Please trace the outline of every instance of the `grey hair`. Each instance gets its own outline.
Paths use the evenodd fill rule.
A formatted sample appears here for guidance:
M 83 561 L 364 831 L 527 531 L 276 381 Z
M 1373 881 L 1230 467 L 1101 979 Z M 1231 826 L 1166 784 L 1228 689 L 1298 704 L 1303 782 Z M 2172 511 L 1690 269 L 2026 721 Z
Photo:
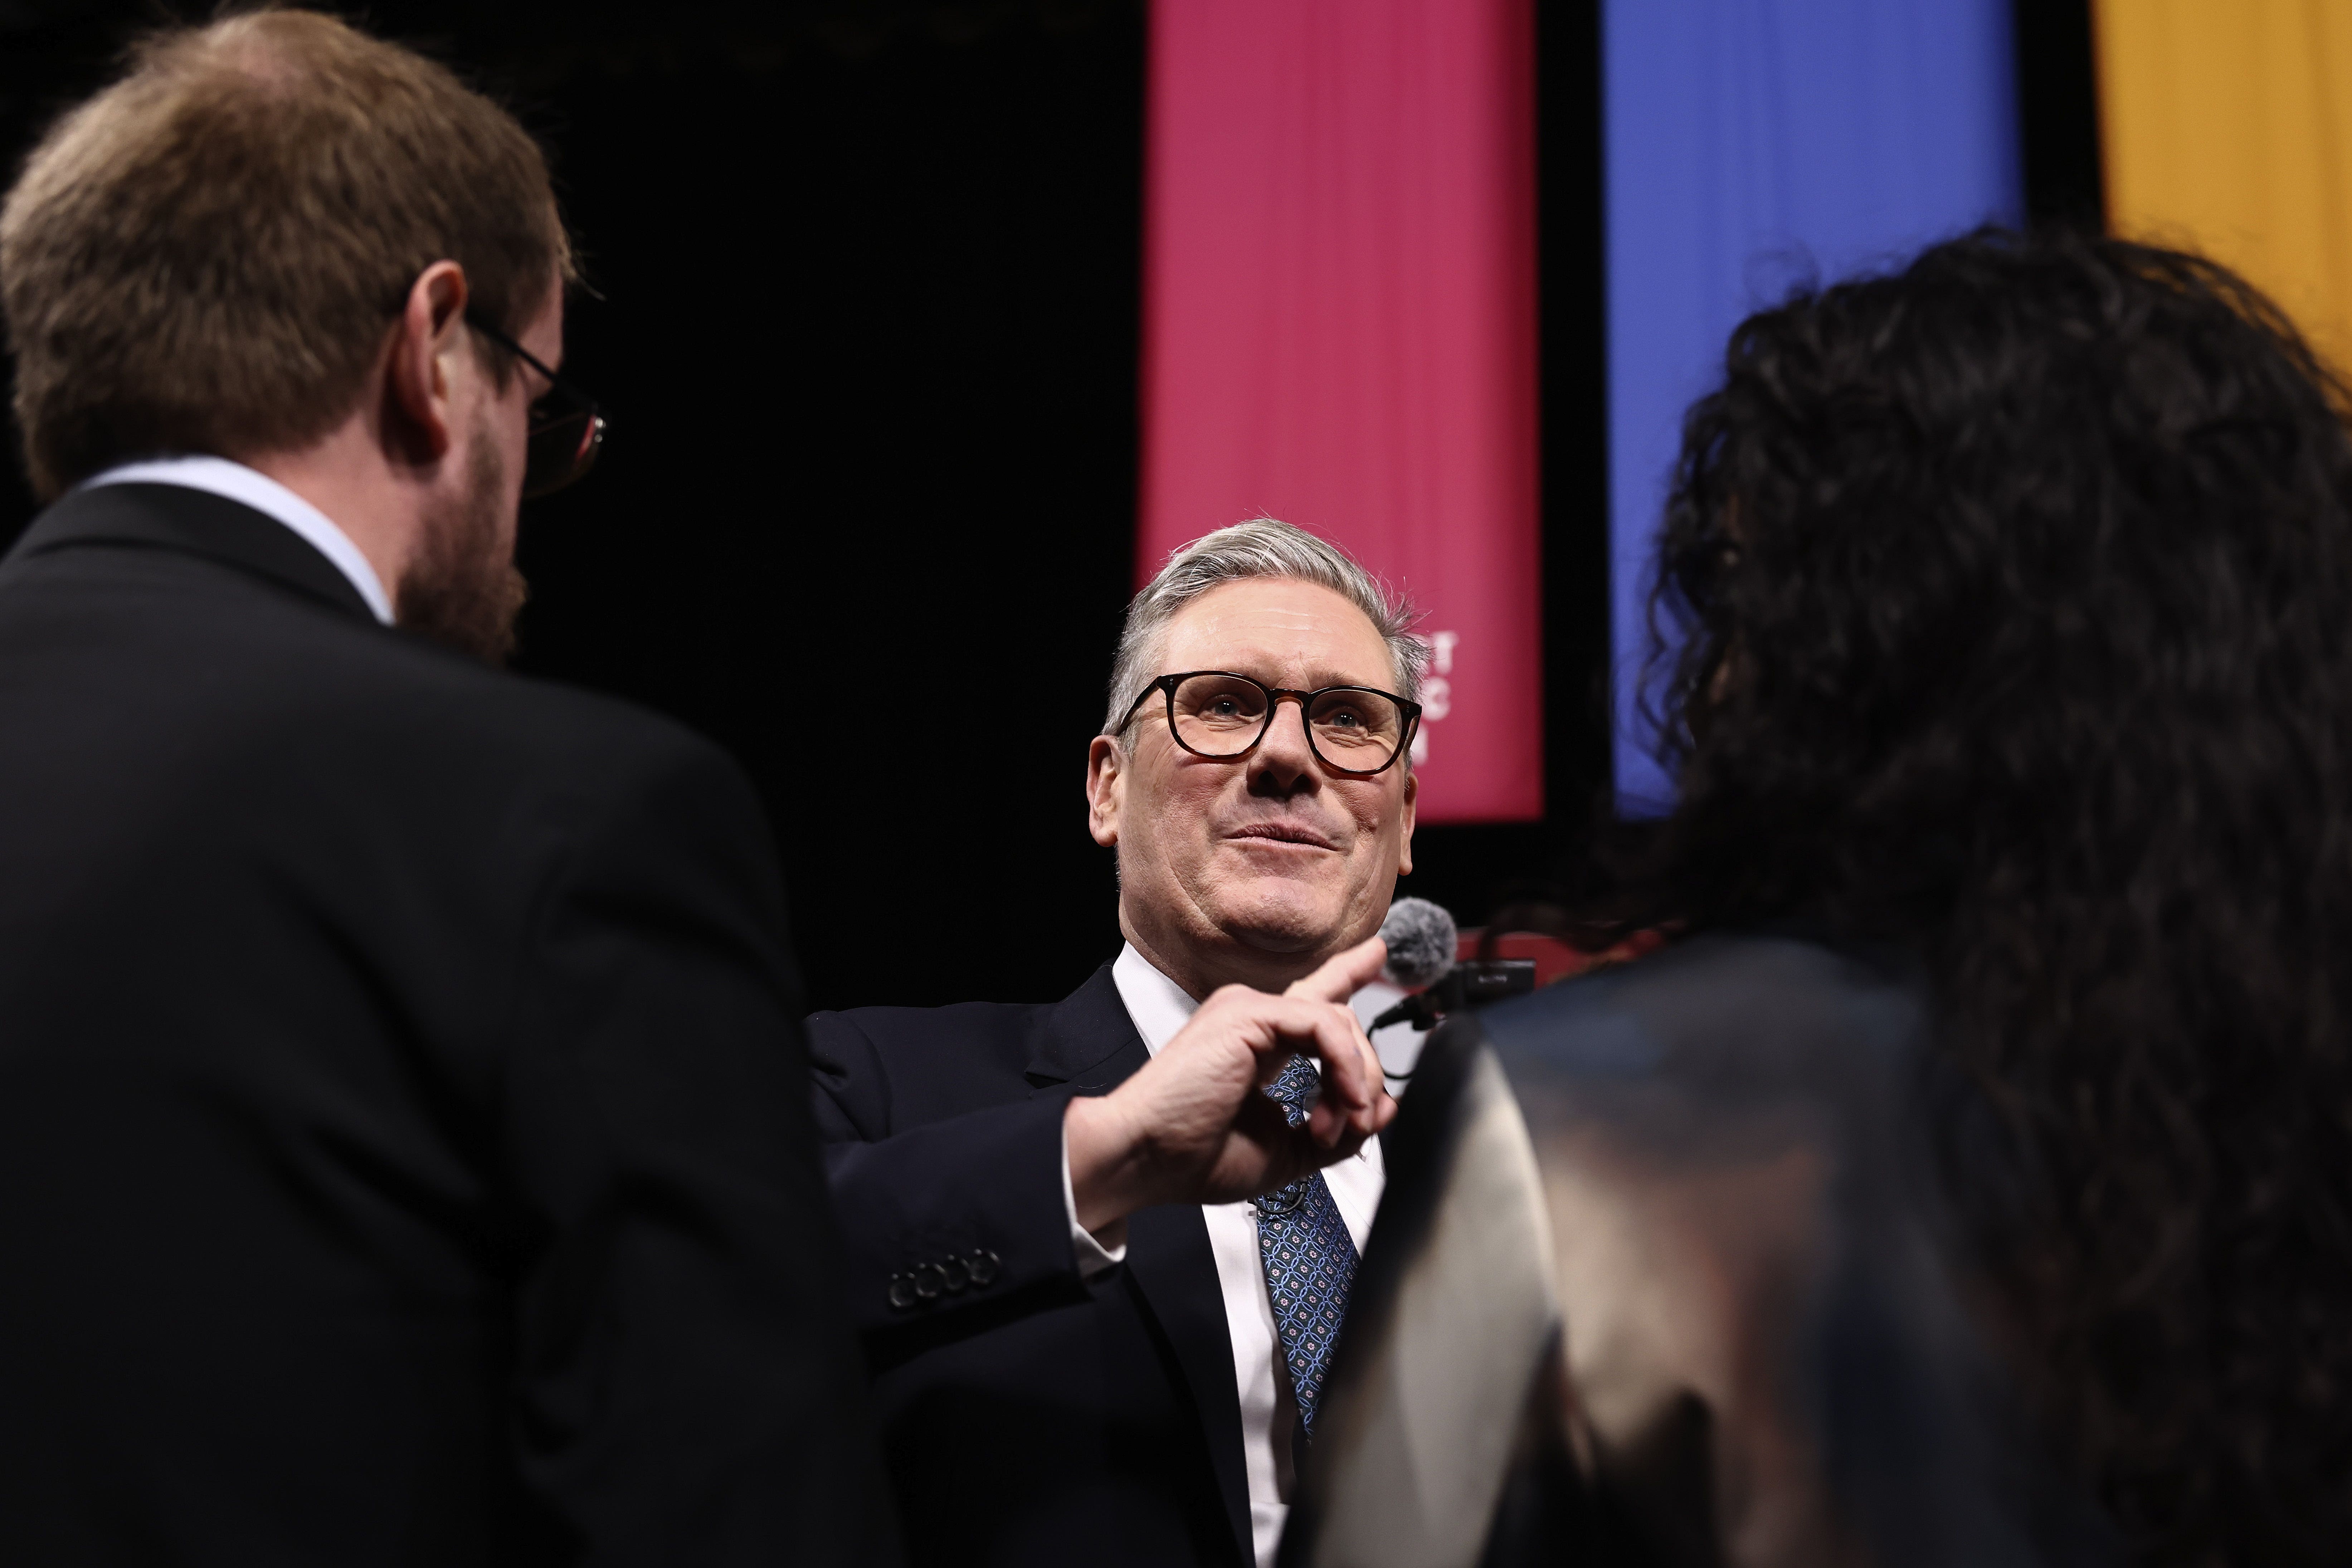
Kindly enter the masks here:
M 1104 735 L 1118 735 L 1129 709 L 1153 673 L 1146 667 L 1156 659 L 1166 626 L 1184 605 L 1223 584 L 1258 578 L 1291 579 L 1318 584 L 1345 597 L 1366 616 L 1387 644 L 1400 695 L 1416 702 L 1430 655 L 1428 645 L 1411 632 L 1421 614 L 1402 593 L 1391 590 L 1337 546 L 1304 530 L 1262 515 L 1217 531 L 1174 549 L 1156 577 L 1129 603 L 1112 671 Z

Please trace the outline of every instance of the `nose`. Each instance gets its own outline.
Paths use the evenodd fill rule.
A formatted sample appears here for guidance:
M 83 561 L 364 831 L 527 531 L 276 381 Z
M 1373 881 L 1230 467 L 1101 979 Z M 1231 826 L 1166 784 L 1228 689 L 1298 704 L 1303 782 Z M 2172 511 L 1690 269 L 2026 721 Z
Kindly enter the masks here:
M 1250 794 L 1286 799 L 1315 789 L 1321 773 L 1307 743 L 1304 699 L 1286 695 L 1275 698 L 1275 711 L 1266 733 L 1248 759 Z M 1295 709 L 1295 714 L 1282 711 L 1286 703 Z

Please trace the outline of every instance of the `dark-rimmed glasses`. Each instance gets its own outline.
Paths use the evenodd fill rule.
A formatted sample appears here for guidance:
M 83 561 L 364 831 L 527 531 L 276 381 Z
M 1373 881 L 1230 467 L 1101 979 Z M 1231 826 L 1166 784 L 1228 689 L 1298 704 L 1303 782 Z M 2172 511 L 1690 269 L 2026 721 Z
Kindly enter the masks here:
M 1212 760 L 1238 760 L 1253 752 L 1269 731 L 1281 700 L 1297 700 L 1307 743 L 1318 760 L 1333 772 L 1365 777 L 1383 772 L 1406 750 L 1422 712 L 1421 705 L 1393 694 L 1365 687 L 1334 686 L 1309 691 L 1268 687 L 1250 677 L 1225 671 L 1194 671 L 1160 676 L 1141 692 L 1120 722 L 1122 731 L 1154 693 L 1164 695 L 1171 734 L 1183 750 Z
M 525 350 L 518 342 L 468 310 L 465 319 L 471 327 L 546 379 L 550 391 L 531 405 L 521 496 L 529 498 L 541 497 L 572 484 L 591 469 L 603 443 L 607 424 L 593 398 Z

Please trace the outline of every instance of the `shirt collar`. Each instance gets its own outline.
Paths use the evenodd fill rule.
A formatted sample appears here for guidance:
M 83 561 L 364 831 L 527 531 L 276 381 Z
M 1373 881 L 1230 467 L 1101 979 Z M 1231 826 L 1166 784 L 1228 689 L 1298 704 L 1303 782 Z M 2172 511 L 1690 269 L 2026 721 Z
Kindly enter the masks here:
M 1127 943 L 1112 967 L 1113 978 L 1122 1002 L 1149 1052 L 1154 1056 L 1192 1017 L 1199 1004 L 1147 960 L 1131 943 Z
M 381 624 L 393 624 L 393 606 L 373 568 L 350 537 L 315 506 L 282 484 L 245 465 L 215 456 L 191 456 L 126 463 L 106 470 L 84 482 L 79 489 L 125 483 L 172 484 L 212 493 L 247 506 L 283 524 L 316 549 L 349 580 Z

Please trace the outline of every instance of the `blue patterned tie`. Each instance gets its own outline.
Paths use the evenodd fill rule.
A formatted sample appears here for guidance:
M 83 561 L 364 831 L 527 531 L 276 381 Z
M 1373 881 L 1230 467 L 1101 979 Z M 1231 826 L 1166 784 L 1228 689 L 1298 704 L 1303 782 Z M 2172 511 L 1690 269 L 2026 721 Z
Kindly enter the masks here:
M 1322 1173 L 1318 1172 L 1256 1200 L 1259 1248 L 1281 1347 L 1289 1373 L 1302 1427 L 1310 1439 L 1318 1404 L 1359 1260 L 1357 1250 Z M 1265 1093 L 1280 1104 L 1293 1127 L 1305 1121 L 1307 1099 L 1319 1079 L 1309 1058 L 1295 1054 Z

